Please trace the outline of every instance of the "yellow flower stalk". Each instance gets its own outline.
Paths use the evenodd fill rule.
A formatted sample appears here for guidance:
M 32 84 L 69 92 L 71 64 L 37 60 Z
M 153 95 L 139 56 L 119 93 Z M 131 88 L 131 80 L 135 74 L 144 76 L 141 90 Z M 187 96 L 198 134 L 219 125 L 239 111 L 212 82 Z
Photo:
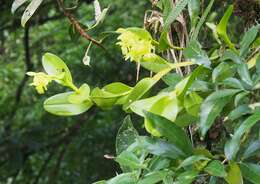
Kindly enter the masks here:
M 33 83 L 29 84 L 32 86 L 35 86 L 36 89 L 39 94 L 43 94 L 47 89 L 47 85 L 54 79 L 54 77 L 46 74 L 42 72 L 37 73 L 35 72 L 27 72 L 27 75 L 35 77 L 33 79 Z
M 122 54 L 124 55 L 125 59 L 125 60 L 130 59 L 130 61 L 134 61 L 139 62 L 143 56 L 150 53 L 154 50 L 154 46 L 152 44 L 152 39 L 148 32 L 146 30 L 138 28 L 135 28 L 135 32 L 130 29 L 125 29 L 121 28 L 116 31 L 118 33 L 120 33 L 120 36 L 118 38 L 118 40 L 120 40 L 117 44 L 121 46 Z

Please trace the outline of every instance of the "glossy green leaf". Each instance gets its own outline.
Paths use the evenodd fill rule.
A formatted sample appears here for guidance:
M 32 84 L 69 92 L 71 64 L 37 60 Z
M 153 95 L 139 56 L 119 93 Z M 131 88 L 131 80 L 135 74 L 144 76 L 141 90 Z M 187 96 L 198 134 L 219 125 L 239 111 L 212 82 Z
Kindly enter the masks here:
M 175 90 L 178 97 L 178 99 L 183 100 L 184 97 L 186 93 L 193 83 L 197 77 L 198 76 L 200 75 L 203 70 L 203 66 L 200 66 L 198 67 L 187 77 L 182 80 L 176 85 Z
M 190 155 L 192 152 L 192 148 L 191 143 L 188 137 L 181 127 L 179 127 L 172 122 L 160 116 L 156 115 L 152 113 L 147 112 L 146 111 L 145 116 L 148 121 L 150 121 L 152 127 L 158 131 L 162 136 L 166 137 L 169 141 L 170 142 L 174 144 L 182 150 L 185 154 Z
M 214 69 L 212 73 L 212 78 L 213 82 L 219 82 L 224 80 L 229 77 L 232 77 L 234 75 L 234 71 L 231 64 L 228 64 L 224 62 L 222 62 L 215 68 Z
M 250 93 L 247 91 L 243 91 L 239 93 L 235 96 L 235 98 L 234 102 L 235 106 L 237 106 L 242 103 L 240 102 L 243 102 L 243 98 L 244 100 Z
M 251 88 L 253 85 L 253 81 L 252 81 L 248 67 L 246 63 L 242 63 L 238 65 L 237 68 L 238 73 L 240 76 L 242 80 L 246 85 L 247 83 L 248 88 Z
M 153 156 L 150 162 L 149 161 L 149 165 L 148 169 L 151 171 L 158 171 L 169 167 L 170 165 L 171 160 L 168 158 L 157 156 Z
M 200 32 L 202 26 L 206 20 L 208 16 L 208 14 L 209 14 L 214 3 L 214 0 L 211 0 L 205 10 L 196 26 L 196 27 L 191 37 L 192 40 L 197 40 L 197 38 Z
M 64 79 L 63 81 L 59 80 L 57 80 L 57 82 L 65 84 L 68 83 L 72 83 L 72 77 L 70 72 L 67 66 L 62 59 L 55 55 L 50 53 L 47 53 L 43 55 L 42 60 L 42 64 L 47 74 L 52 75 L 56 75 L 54 76 L 60 75 L 63 71 L 65 74 Z
M 143 99 L 133 102 L 130 106 L 131 110 L 135 113 L 139 115 L 144 117 L 144 111 L 149 111 L 154 104 L 159 100 L 169 95 L 167 94 L 169 93 L 162 93 L 160 94 L 159 94 L 155 96 Z
M 116 138 L 116 151 L 117 155 L 118 155 L 125 150 L 127 150 L 128 147 L 135 142 L 136 138 L 138 137 L 138 133 L 134 127 L 131 120 L 130 116 L 126 116 L 121 126 L 118 131 Z
M 151 71 L 156 73 L 168 68 L 170 68 L 170 63 L 166 61 L 166 60 L 159 56 L 153 53 L 149 54 L 147 54 L 142 57 L 144 58 L 142 58 L 140 63 L 141 65 L 142 66 L 147 69 Z
M 66 116 L 77 115 L 82 113 L 86 111 L 92 106 L 92 102 L 90 100 L 86 100 L 80 104 L 74 103 L 69 102 L 69 97 L 75 92 L 65 92 L 67 93 L 63 93 L 55 95 L 45 100 L 44 105 L 44 109 L 50 113 L 61 116 Z
M 241 64 L 242 63 L 242 59 L 239 57 L 237 53 L 232 50 L 226 50 L 222 56 L 221 59 L 223 61 L 230 60 L 237 64 Z
M 226 79 L 222 82 L 220 83 L 226 86 L 224 87 L 231 88 L 232 88 L 244 90 L 244 87 L 240 80 L 239 80 L 235 78 L 231 77 Z
M 120 153 L 115 159 L 115 161 L 119 163 L 121 167 L 128 167 L 132 169 L 136 169 L 145 168 L 145 165 L 141 163 L 140 159 L 138 159 L 138 157 L 133 153 L 128 151 L 124 151 Z
M 211 161 L 204 169 L 204 171 L 205 171 L 211 175 L 211 176 L 226 177 L 227 175 L 227 173 L 226 173 L 224 165 L 219 161 L 217 160 L 213 160 L 215 161 Z
M 255 39 L 260 28 L 260 25 L 256 25 L 258 26 L 252 26 L 244 35 L 241 42 L 240 43 L 241 48 L 240 49 L 240 56 L 242 57 L 246 57 L 247 54 L 249 50 L 250 45 L 252 44 Z
M 41 4 L 43 0 L 32 0 L 25 10 L 22 16 L 21 20 L 21 24 L 24 28 L 27 21 L 28 21 L 35 12 L 37 9 Z
M 247 163 L 240 163 L 240 168 L 242 172 L 243 177 L 247 180 L 253 183 L 254 184 L 259 184 L 260 180 L 260 166 L 259 164 Z
M 170 73 L 166 75 L 161 79 L 169 86 L 173 86 L 174 87 L 178 82 L 182 80 L 182 78 L 179 74 L 175 73 Z
M 107 85 L 102 88 L 103 89 L 97 88 L 93 89 L 91 93 L 91 97 L 96 104 L 100 107 L 105 109 L 109 109 L 113 107 L 115 105 L 120 104 L 126 102 L 126 99 L 119 98 L 126 96 L 131 93 L 132 89 L 132 88 L 124 84 L 119 82 L 115 82 Z
M 209 184 L 217 184 L 218 180 L 217 177 L 213 176 L 211 176 L 210 179 Z
M 230 160 L 234 159 L 239 149 L 240 145 L 240 140 L 244 133 L 250 129 L 253 126 L 260 120 L 260 112 L 258 111 L 256 112 L 245 120 L 239 127 L 235 132 L 231 140 L 227 141 L 225 145 L 225 153 L 226 157 Z
M 166 69 L 158 73 L 154 76 L 151 78 L 145 78 L 138 82 L 129 95 L 127 99 L 126 105 L 125 103 L 123 107 L 124 110 L 128 110 L 131 104 L 132 103 L 137 100 L 139 99 L 149 91 L 162 77 L 170 71 L 170 69 Z
M 228 184 L 243 184 L 243 181 L 242 174 L 239 167 L 237 163 L 233 162 L 232 162 L 228 165 L 227 176 L 226 175 L 225 179 Z
M 181 0 L 177 2 L 173 9 L 171 9 L 171 10 L 164 21 L 165 23 L 164 22 L 164 27 L 163 32 L 167 32 L 170 26 L 176 19 L 180 14 L 186 6 L 188 4 L 188 0 Z
M 187 112 L 192 115 L 192 116 L 197 117 L 199 116 L 200 108 L 200 106 L 203 100 L 196 92 L 192 92 L 188 94 L 184 97 L 184 106 Z
M 196 24 L 199 18 L 200 10 L 200 1 L 198 0 L 190 0 L 188 3 L 188 10 L 191 22 L 191 27 L 195 27 Z
M 132 184 L 136 183 L 137 179 L 136 173 L 122 173 L 124 174 L 120 174 L 113 178 L 109 180 L 108 180 L 106 184 Z
M 191 171 L 186 171 L 182 173 L 177 177 L 175 182 L 173 183 L 176 184 L 190 184 L 195 180 L 199 173 L 197 172 L 199 171 L 189 170 Z
M 257 140 L 253 142 L 251 142 L 243 154 L 243 157 L 241 158 L 246 159 L 256 155 L 260 155 L 260 139 L 258 140 Z
M 137 143 L 140 148 L 147 151 L 149 153 L 162 157 L 173 158 L 171 159 L 181 158 L 185 157 L 186 154 L 179 148 L 173 144 L 169 143 L 162 139 L 146 137 L 147 136 L 141 136 L 137 138 Z
M 13 13 L 21 6 L 26 2 L 29 0 L 14 0 L 12 4 L 11 11 Z
M 143 67 L 153 72 L 157 73 L 167 69 L 171 69 L 188 66 L 193 65 L 193 63 L 188 61 L 186 62 L 170 63 L 166 61 L 166 60 L 155 54 L 151 53 L 152 54 L 148 54 L 144 55 L 140 63 Z
M 171 93 L 168 95 L 164 96 L 156 101 L 151 107 L 148 111 L 161 116 L 170 120 L 173 122 L 174 122 L 176 118 L 179 111 L 178 101 L 175 93 Z
M 178 167 L 178 168 L 185 167 L 192 165 L 197 162 L 200 161 L 209 161 L 210 159 L 202 155 L 195 155 L 191 156 L 182 161 Z
M 253 112 L 251 108 L 247 105 L 243 104 L 245 105 L 241 105 L 237 107 L 228 114 L 228 119 L 232 121 L 239 118 L 244 115 L 249 114 Z
M 167 176 L 168 172 L 166 171 L 153 171 L 155 172 L 151 172 L 144 176 L 145 177 L 138 182 L 136 183 L 139 184 L 155 184 L 161 181 Z
M 103 87 L 102 90 L 103 91 L 105 91 L 113 94 L 113 96 L 120 96 L 129 94 L 131 92 L 132 88 L 120 82 L 115 82 L 110 84 L 109 84 Z
M 70 95 L 68 99 L 69 102 L 75 104 L 80 104 L 84 102 L 86 100 L 90 100 L 89 98 L 90 90 L 89 86 L 87 84 L 83 84 L 79 89 L 79 90 Z
M 202 104 L 201 107 L 200 119 L 199 124 L 200 130 L 203 137 L 205 136 L 209 128 L 211 127 L 215 120 L 217 116 L 219 116 L 223 108 L 227 103 L 231 101 L 231 97 L 237 93 L 239 92 L 239 90 L 229 89 L 223 89 L 225 90 L 221 90 L 213 92 L 210 96 L 208 96 Z
M 226 11 L 224 15 L 217 26 L 217 32 L 219 35 L 228 46 L 231 49 L 236 52 L 237 52 L 235 47 L 233 43 L 230 40 L 227 34 L 227 25 L 230 17 L 233 11 L 233 5 L 230 5 L 228 9 Z
M 210 67 L 211 63 L 205 51 L 203 51 L 199 42 L 195 40 L 191 40 L 189 43 L 188 47 L 184 49 L 183 53 L 185 57 L 185 58 L 190 60 L 194 63 L 201 65 L 203 65 L 208 68 Z
M 177 125 L 181 127 L 185 127 L 189 125 L 198 121 L 198 118 L 194 116 L 192 116 L 189 112 L 188 114 L 184 108 L 183 110 L 179 112 L 175 121 L 173 122 Z

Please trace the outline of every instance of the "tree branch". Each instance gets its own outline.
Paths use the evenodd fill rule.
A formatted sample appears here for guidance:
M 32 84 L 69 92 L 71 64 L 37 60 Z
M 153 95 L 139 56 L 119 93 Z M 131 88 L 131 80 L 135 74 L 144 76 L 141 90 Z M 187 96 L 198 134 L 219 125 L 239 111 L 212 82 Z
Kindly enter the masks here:
M 92 42 L 103 49 L 104 49 L 103 45 L 98 41 L 94 39 L 86 33 L 84 29 L 80 26 L 80 23 L 76 20 L 74 16 L 67 11 L 63 5 L 62 1 L 61 0 L 57 0 L 59 6 L 63 12 L 66 17 L 68 18 L 71 23 L 75 28 L 81 36 L 87 40 Z

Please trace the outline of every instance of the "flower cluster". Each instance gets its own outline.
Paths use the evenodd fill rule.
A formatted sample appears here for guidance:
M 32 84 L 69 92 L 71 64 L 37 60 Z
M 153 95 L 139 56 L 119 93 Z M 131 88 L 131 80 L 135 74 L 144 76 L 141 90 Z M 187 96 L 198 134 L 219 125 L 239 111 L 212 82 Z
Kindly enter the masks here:
M 27 75 L 35 77 L 33 78 L 33 82 L 29 85 L 34 86 L 35 86 L 36 89 L 39 94 L 43 94 L 47 89 L 47 85 L 53 80 L 54 80 L 54 77 L 46 74 L 42 72 L 37 73 L 35 72 L 27 72 Z
M 121 28 L 117 30 L 117 33 L 120 33 L 120 37 L 119 35 L 118 40 L 120 40 L 117 44 L 121 46 L 122 54 L 124 55 L 125 59 L 125 60 L 130 59 L 130 61 L 134 61 L 139 62 L 144 55 L 152 53 L 153 49 L 154 51 L 154 47 L 152 44 L 152 39 L 148 39 L 140 34 L 137 33 L 127 29 L 126 29 Z

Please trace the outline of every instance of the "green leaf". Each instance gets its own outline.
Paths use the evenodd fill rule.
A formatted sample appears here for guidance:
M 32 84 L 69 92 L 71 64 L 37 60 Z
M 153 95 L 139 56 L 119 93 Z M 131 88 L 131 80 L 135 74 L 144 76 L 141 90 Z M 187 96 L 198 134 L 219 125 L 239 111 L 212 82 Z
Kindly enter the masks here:
M 244 35 L 241 42 L 240 43 L 241 48 L 240 49 L 240 56 L 244 58 L 245 58 L 249 50 L 250 45 L 252 44 L 256 37 L 260 28 L 260 25 L 256 25 L 258 26 L 254 26 L 249 29 Z
M 173 122 L 180 127 L 185 127 L 189 125 L 198 121 L 198 118 L 193 116 L 189 113 L 187 113 L 185 109 L 183 110 L 182 111 L 178 113 L 176 120 Z
M 195 40 L 191 40 L 189 43 L 188 47 L 184 49 L 183 53 L 185 57 L 185 58 L 190 60 L 194 63 L 201 65 L 203 65 L 208 68 L 210 68 L 211 63 L 205 51 L 203 51 L 199 42 Z
M 160 37 L 159 39 L 159 43 L 158 48 L 159 52 L 165 51 L 166 50 L 170 48 L 173 48 L 173 46 L 170 39 L 167 31 L 163 32 L 162 32 Z
M 201 28 L 204 23 L 205 22 L 208 15 L 211 10 L 212 7 L 214 3 L 214 0 L 211 0 L 208 5 L 200 19 L 199 22 L 198 22 L 196 27 L 191 37 L 191 40 L 197 40 L 197 38 L 199 34 Z
M 191 156 L 182 161 L 181 163 L 178 167 L 178 168 L 185 167 L 192 165 L 197 162 L 202 160 L 205 161 L 209 161 L 210 159 L 202 155 L 195 155 Z
M 21 6 L 26 2 L 29 0 L 14 0 L 12 4 L 11 11 L 13 13 Z
M 229 77 L 232 77 L 234 75 L 234 71 L 232 65 L 230 64 L 224 63 L 226 62 L 222 62 L 215 68 L 214 69 L 212 73 L 212 79 L 214 83 L 217 82 L 223 81 L 225 79 Z
M 247 163 L 240 163 L 240 168 L 242 172 L 243 177 L 247 180 L 255 184 L 259 184 L 260 180 L 260 166 L 259 164 Z
M 243 104 L 245 105 L 241 105 L 237 107 L 228 114 L 228 119 L 232 121 L 234 121 L 234 120 L 239 118 L 244 115 L 249 114 L 253 112 L 251 108 L 247 105 Z
M 69 102 L 75 104 L 80 104 L 84 102 L 86 100 L 90 100 L 89 98 L 90 90 L 89 86 L 87 84 L 83 84 L 79 89 L 79 90 L 70 95 L 68 99 Z
M 246 159 L 256 155 L 260 155 L 260 139 L 259 139 L 255 141 L 249 144 L 249 145 L 243 154 L 243 157 L 241 158 Z
M 184 99 L 184 106 L 187 112 L 192 115 L 192 116 L 197 117 L 199 116 L 200 106 L 202 102 L 202 98 L 195 92 L 190 92 L 192 93 L 187 94 Z
M 131 120 L 130 116 L 126 116 L 121 126 L 118 131 L 116 138 L 116 151 L 117 155 L 118 155 L 125 150 L 132 144 L 133 144 L 138 136 L 138 132 L 137 131 L 134 127 Z
M 156 73 L 168 68 L 170 68 L 170 63 L 166 61 L 166 60 L 159 56 L 153 53 L 149 54 L 147 54 L 142 57 L 144 58 L 142 58 L 140 63 L 141 65 L 142 66 L 147 69 L 151 71 Z
M 200 1 L 198 0 L 190 0 L 188 3 L 188 10 L 191 21 L 191 26 L 192 28 L 195 27 L 196 24 L 199 18 L 200 10 Z
M 182 0 L 178 1 L 173 9 L 171 9 L 171 10 L 164 21 L 164 25 L 163 32 L 167 32 L 170 27 L 170 26 L 176 19 L 180 14 L 186 6 L 187 5 L 189 0 Z
M 165 141 L 166 140 L 156 138 L 152 138 L 144 136 L 141 136 L 137 138 L 137 141 L 138 147 L 154 155 L 160 156 L 161 157 L 165 157 L 174 159 L 182 157 L 182 158 L 185 157 L 186 154 L 179 148 L 175 146 L 175 145 Z
M 42 2 L 44 0 L 32 0 L 25 10 L 22 16 L 21 20 L 21 24 L 24 28 L 27 21 L 28 21 L 35 12 Z
M 191 184 L 195 179 L 198 175 L 199 174 L 198 171 L 190 170 L 191 171 L 186 171 L 182 173 L 176 178 L 176 182 L 173 183 L 175 184 Z
M 156 101 L 151 107 L 148 111 L 161 116 L 168 119 L 169 120 L 174 122 L 176 118 L 179 111 L 178 101 L 175 93 L 171 93 L 168 95 L 164 96 Z
M 235 78 L 230 77 L 230 78 L 225 79 L 221 84 L 225 85 L 226 87 L 230 87 L 232 88 L 244 90 L 244 87 L 240 80 L 239 80 Z
M 242 59 L 239 57 L 237 53 L 232 50 L 226 50 L 222 56 L 221 59 L 222 61 L 229 60 L 234 61 L 234 63 L 239 64 L 243 63 L 242 62 Z
M 155 184 L 161 181 L 167 176 L 168 172 L 169 171 L 153 171 L 155 172 L 151 172 L 144 176 L 145 177 L 138 182 L 136 183 L 139 184 Z
M 175 73 L 170 73 L 166 75 L 161 79 L 169 86 L 175 86 L 178 82 L 182 80 L 182 78 L 179 74 Z
M 260 54 L 259 54 L 256 60 L 256 68 L 257 74 L 260 74 Z
M 170 121 L 162 117 L 149 112 L 146 112 L 145 114 L 146 118 L 151 124 L 151 126 L 155 128 L 162 136 L 166 137 L 169 141 L 170 142 L 174 144 L 182 150 L 185 154 L 190 155 L 192 152 L 192 148 L 191 143 L 188 137 L 181 127 L 179 127 Z
M 235 98 L 234 102 L 235 106 L 238 106 L 243 99 L 248 95 L 251 94 L 247 91 L 243 91 L 239 93 L 238 93 Z
M 148 166 L 149 171 L 158 171 L 169 167 L 170 165 L 171 160 L 170 159 L 158 156 L 153 156 L 151 160 L 149 162 L 149 168 Z
M 240 91 L 241 90 L 229 89 L 223 89 L 225 90 L 221 90 L 213 92 L 210 96 L 207 97 L 203 103 L 202 102 L 201 109 L 199 125 L 201 132 L 202 137 L 204 137 L 206 134 L 209 128 L 211 127 L 215 120 L 217 116 L 219 116 L 222 110 L 227 103 L 231 101 L 231 97 Z
M 77 115 L 82 113 L 86 111 L 92 106 L 92 102 L 90 100 L 86 100 L 82 103 L 78 104 L 77 103 L 75 104 L 68 101 L 69 97 L 75 92 L 65 92 L 67 93 L 63 93 L 55 95 L 45 100 L 44 105 L 44 109 L 50 113 L 61 116 L 66 116 Z
M 132 184 L 136 183 L 137 179 L 136 173 L 125 173 L 118 175 L 115 177 L 109 180 L 108 180 L 106 184 Z
M 109 109 L 118 104 L 125 103 L 126 99 L 119 98 L 126 96 L 131 93 L 132 89 L 132 88 L 120 82 L 116 82 L 107 85 L 102 88 L 103 89 L 97 88 L 93 89 L 93 90 L 91 93 L 91 97 L 96 104 L 100 107 L 104 109 Z
M 149 91 L 164 75 L 168 73 L 171 69 L 166 69 L 168 70 L 164 70 L 158 73 L 154 76 L 151 78 L 145 78 L 138 82 L 129 95 L 126 101 L 126 105 L 125 103 L 123 107 L 124 110 L 128 110 L 133 102 L 138 100 L 139 99 Z
M 218 178 L 214 176 L 211 176 L 210 179 L 209 184 L 217 184 L 218 180 Z
M 250 76 L 250 73 L 248 67 L 246 63 L 241 63 L 237 66 L 237 70 L 239 75 L 244 83 L 247 84 L 248 87 L 246 88 L 251 88 L 253 86 L 253 82 Z
M 64 72 L 65 74 L 64 79 L 62 80 L 55 80 L 59 83 L 65 84 L 66 85 L 68 83 L 72 83 L 72 77 L 70 72 L 67 66 L 62 59 L 55 55 L 50 53 L 47 53 L 43 55 L 42 60 L 42 64 L 47 74 L 52 75 L 58 76 L 59 75 Z
M 244 133 L 247 131 L 260 120 L 260 112 L 258 111 L 256 112 L 245 120 L 239 127 L 235 132 L 231 140 L 227 141 L 224 148 L 226 157 L 230 160 L 234 159 L 239 149 L 240 145 L 240 140 Z
M 135 113 L 143 117 L 144 117 L 144 111 L 149 111 L 151 108 L 156 102 L 164 97 L 168 96 L 168 93 L 162 93 L 160 94 L 159 94 L 155 96 L 143 99 L 133 102 L 130 106 L 131 110 Z
M 153 72 L 157 73 L 167 69 L 171 69 L 188 66 L 193 65 L 193 63 L 191 62 L 186 62 L 170 63 L 164 59 L 157 55 L 155 54 L 152 53 L 144 55 L 140 63 L 143 67 Z
M 204 171 L 205 171 L 211 175 L 211 176 L 226 177 L 227 175 L 227 173 L 226 173 L 224 165 L 219 161 L 217 160 L 213 160 L 215 161 L 211 161 L 206 167 L 205 169 L 204 167 Z
M 178 97 L 181 101 L 183 100 L 186 93 L 193 83 L 197 77 L 198 76 L 202 73 L 203 69 L 203 66 L 200 66 L 198 67 L 187 77 L 182 80 L 176 85 L 175 90 Z
M 141 162 L 135 154 L 131 152 L 127 151 L 124 151 L 120 153 L 115 159 L 115 161 L 119 163 L 121 167 L 128 167 L 134 170 L 135 169 L 145 168 L 146 166 L 141 163 Z
M 228 166 L 227 177 L 226 175 L 225 179 L 228 184 L 243 184 L 243 180 L 241 172 L 239 167 L 237 163 L 233 162 L 231 162 Z
M 233 11 L 233 5 L 230 5 L 228 9 L 226 11 L 224 15 L 217 26 L 217 32 L 219 35 L 228 46 L 231 49 L 236 52 L 237 52 L 237 51 L 234 45 L 230 40 L 227 34 L 227 25 L 230 17 Z

